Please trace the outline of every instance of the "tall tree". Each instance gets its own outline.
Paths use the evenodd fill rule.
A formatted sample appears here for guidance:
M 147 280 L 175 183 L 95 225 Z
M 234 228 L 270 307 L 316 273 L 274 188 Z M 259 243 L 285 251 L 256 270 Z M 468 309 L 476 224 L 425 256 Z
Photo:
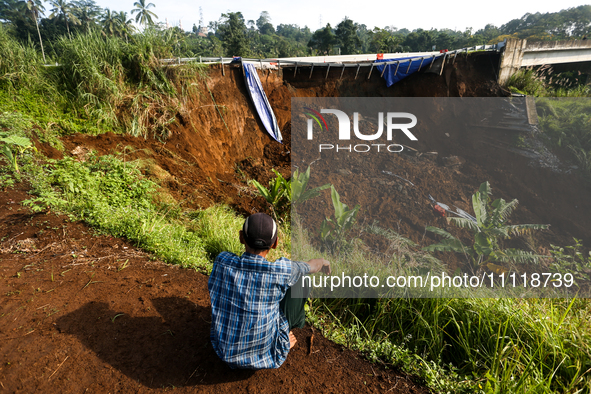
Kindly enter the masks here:
M 400 35 L 396 35 L 385 29 L 381 29 L 375 26 L 374 30 L 368 33 L 369 37 L 368 41 L 368 48 L 370 52 L 381 53 L 391 53 L 399 51 L 400 53 L 402 50 L 402 46 L 401 46 L 403 39 Z
M 9 21 L 15 28 L 13 33 L 22 40 L 29 40 L 29 37 L 35 33 L 36 29 L 32 16 L 28 8 L 27 0 L 22 1 L 20 0 L 0 0 L 0 21 Z
M 435 38 L 436 30 L 429 30 L 417 29 L 406 36 L 406 37 L 403 43 L 404 46 L 408 46 L 413 51 L 431 51 L 434 45 L 436 45 L 436 36 Z
M 246 56 L 249 52 L 249 41 L 247 37 L 247 29 L 243 15 L 239 12 L 223 14 L 216 32 L 222 42 L 226 55 L 231 56 Z
M 312 36 L 309 41 L 307 46 L 319 51 L 324 54 L 329 54 L 332 50 L 333 46 L 336 42 L 336 37 L 332 30 L 330 24 L 327 24 L 325 28 L 317 30 Z
M 53 7 L 50 11 L 51 11 L 49 18 L 52 19 L 56 17 L 63 17 L 65 21 L 67 29 L 68 35 L 71 37 L 68 20 L 69 20 L 76 25 L 81 23 L 80 21 L 74 13 L 75 7 L 72 3 L 69 3 L 64 0 L 49 0 L 50 5 Z
M 92 27 L 96 26 L 97 22 L 103 11 L 103 9 L 97 5 L 94 0 L 74 0 L 73 2 L 75 5 L 74 13 L 80 21 L 83 31 L 88 32 Z
M 17 0 L 2 0 L 0 3 L 0 20 L 9 21 L 15 24 L 17 19 L 22 16 L 22 10 L 24 2 Z
M 158 16 L 153 12 L 148 9 L 156 6 L 152 3 L 148 3 L 146 6 L 146 0 L 139 0 L 134 3 L 135 10 L 134 8 L 131 12 L 132 15 L 137 12 L 136 18 L 136 22 L 145 25 L 143 26 L 150 25 L 154 24 L 152 17 L 158 19 Z
M 128 19 L 127 14 L 127 12 L 121 11 L 116 15 L 116 16 L 119 22 L 119 31 L 122 36 L 125 37 L 127 43 L 128 41 L 128 37 L 132 34 L 135 29 L 133 25 L 133 19 Z
M 275 34 L 275 30 L 272 24 L 270 23 L 266 23 L 261 27 L 260 32 L 261 34 L 266 35 L 271 35 Z
M 478 30 L 475 34 L 477 36 L 484 42 L 482 43 L 496 43 L 490 41 L 493 40 L 501 34 L 500 30 L 495 26 L 491 24 L 487 24 L 483 29 Z
M 117 35 L 119 30 L 119 25 L 120 21 L 117 17 L 117 13 L 112 11 L 108 8 L 106 8 L 102 16 L 101 21 L 104 33 L 110 35 Z
M 264 25 L 268 23 L 270 23 L 271 19 L 269 12 L 265 11 L 262 11 L 259 18 L 257 19 L 256 24 L 257 27 L 260 31 Z
M 41 14 L 42 16 L 44 11 L 45 10 L 40 0 L 29 0 L 26 2 L 26 6 L 29 12 L 31 17 L 34 19 L 36 26 L 40 42 L 41 50 L 42 48 L 43 61 L 46 62 L 43 44 L 39 28 L 38 20 Z
M 349 54 L 353 54 L 357 52 L 357 48 L 361 45 L 361 41 L 357 35 L 357 31 L 358 25 L 348 18 L 346 16 L 345 19 L 338 24 L 335 31 L 336 37 L 338 41 L 341 46 L 341 53 L 345 55 Z

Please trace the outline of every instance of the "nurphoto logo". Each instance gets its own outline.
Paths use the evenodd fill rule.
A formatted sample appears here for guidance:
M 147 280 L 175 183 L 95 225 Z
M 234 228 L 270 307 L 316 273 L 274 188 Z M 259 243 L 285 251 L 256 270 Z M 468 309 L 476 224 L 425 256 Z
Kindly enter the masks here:
M 321 109 L 320 112 L 308 107 L 304 107 L 305 114 L 311 117 L 307 121 L 307 140 L 314 140 L 314 123 L 321 131 L 325 130 L 328 131 L 328 126 L 326 121 L 322 114 L 331 114 L 337 116 L 338 126 L 338 141 L 351 141 L 351 122 L 353 125 L 353 132 L 356 138 L 363 141 L 375 141 L 381 138 L 384 132 L 384 127 L 386 130 L 386 141 L 391 142 L 393 139 L 394 132 L 398 130 L 402 131 L 406 137 L 412 141 L 417 141 L 417 138 L 413 135 L 409 129 L 417 125 L 417 116 L 407 112 L 387 112 L 385 116 L 386 120 L 384 123 L 384 112 L 378 112 L 377 131 L 369 130 L 360 130 L 359 123 L 359 113 L 354 111 L 352 123 L 350 116 L 343 111 L 336 109 Z M 319 145 L 319 151 L 330 150 L 364 153 L 372 151 L 396 153 L 400 152 L 404 149 L 403 145 L 382 143 L 346 145 L 332 144 L 323 143 Z M 399 123 L 400 119 L 410 120 L 411 122 Z

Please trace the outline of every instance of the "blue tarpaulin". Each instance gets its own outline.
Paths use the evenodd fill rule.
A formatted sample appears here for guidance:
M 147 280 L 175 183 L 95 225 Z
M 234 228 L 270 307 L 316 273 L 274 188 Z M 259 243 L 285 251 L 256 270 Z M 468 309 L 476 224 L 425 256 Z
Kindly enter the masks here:
M 243 63 L 243 67 L 246 84 L 250 95 L 261 121 L 267 132 L 272 138 L 281 143 L 282 141 L 282 136 L 275 116 L 264 91 L 256 69 L 253 64 L 247 63 Z
M 385 65 L 376 65 L 376 67 L 385 79 L 388 87 L 392 86 L 393 84 L 410 75 L 428 66 L 433 62 L 434 58 L 430 57 L 419 58 L 415 57 L 412 58 L 407 57 L 393 58 L 376 60 L 375 63 L 399 61 L 396 63 Z M 386 68 L 385 72 L 383 72 L 385 66 Z

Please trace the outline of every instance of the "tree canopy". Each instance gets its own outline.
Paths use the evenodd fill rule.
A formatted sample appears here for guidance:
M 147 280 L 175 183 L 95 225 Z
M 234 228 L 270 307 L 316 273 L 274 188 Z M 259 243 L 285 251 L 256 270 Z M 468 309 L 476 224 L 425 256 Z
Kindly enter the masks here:
M 420 29 L 411 30 L 389 26 L 371 28 L 346 17 L 334 28 L 329 24 L 315 31 L 295 24 L 274 24 L 270 12 L 262 11 L 256 20 L 245 20 L 242 12 L 229 12 L 222 14 L 218 20 L 207 22 L 203 21 L 191 31 L 177 31 L 176 48 L 179 56 L 243 56 L 263 58 L 364 53 L 384 53 L 454 49 L 476 45 L 497 43 L 508 37 L 525 38 L 532 40 L 551 40 L 581 38 L 591 35 L 591 5 L 584 5 L 552 13 L 528 13 L 519 18 L 511 20 L 499 27 L 490 24 L 476 31 L 468 27 L 463 30 L 441 29 Z M 100 8 L 94 0 L 49 0 L 46 12 L 40 0 L 0 0 L 0 21 L 9 27 L 10 34 L 24 42 L 32 42 L 45 55 L 47 51 L 52 56 L 54 52 L 53 42 L 64 36 L 70 37 L 74 34 L 100 29 L 105 36 L 116 36 L 129 40 L 135 32 L 134 22 L 146 28 L 166 31 L 164 24 L 157 22 L 158 17 L 154 11 L 155 5 L 147 0 L 135 0 L 130 19 L 126 11 Z
M 140 24 L 145 26 L 154 24 L 153 18 L 158 19 L 158 16 L 153 12 L 148 9 L 156 6 L 152 3 L 146 4 L 146 0 L 139 0 L 134 3 L 134 8 L 131 12 L 131 14 L 137 13 L 135 21 Z

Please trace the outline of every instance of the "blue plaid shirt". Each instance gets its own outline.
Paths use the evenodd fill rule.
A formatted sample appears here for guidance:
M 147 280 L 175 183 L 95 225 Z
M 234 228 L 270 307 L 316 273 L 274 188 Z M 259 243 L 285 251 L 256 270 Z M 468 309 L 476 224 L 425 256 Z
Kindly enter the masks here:
M 303 274 L 307 274 L 310 268 L 308 264 L 281 258 L 271 263 L 261 256 L 245 253 L 241 256 L 222 251 L 216 258 L 208 283 L 212 309 L 211 340 L 216 354 L 232 368 L 248 368 L 252 369 L 277 368 L 285 361 L 290 348 L 288 321 L 279 308 L 279 303 L 283 298 L 288 288 L 294 284 Z

